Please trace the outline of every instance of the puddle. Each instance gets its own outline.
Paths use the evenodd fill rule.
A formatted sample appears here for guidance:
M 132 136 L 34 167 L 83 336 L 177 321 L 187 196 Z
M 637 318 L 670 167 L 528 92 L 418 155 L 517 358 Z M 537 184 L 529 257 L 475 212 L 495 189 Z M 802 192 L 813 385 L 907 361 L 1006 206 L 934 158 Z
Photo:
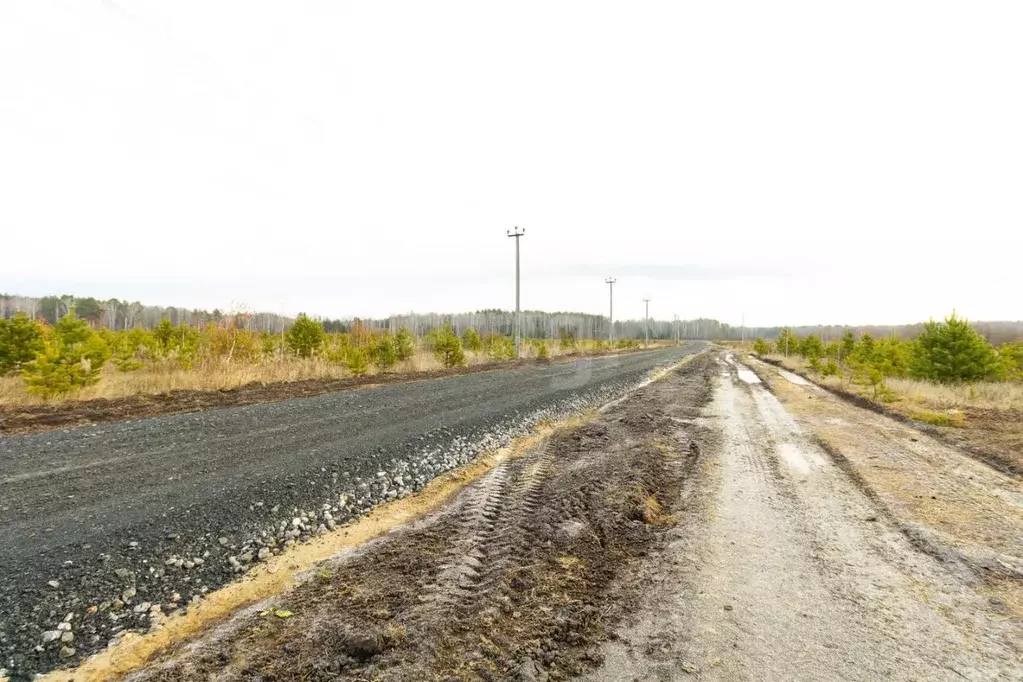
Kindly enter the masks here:
M 781 376 L 791 383 L 797 385 L 811 388 L 815 390 L 822 390 L 820 387 L 813 383 L 798 375 L 783 369 L 778 368 L 778 372 L 782 375 Z
M 757 375 L 752 371 L 744 368 L 739 368 L 737 371 L 740 379 L 748 384 L 759 384 L 762 382 Z
M 785 379 L 794 384 L 804 386 L 808 386 L 813 385 L 808 381 L 800 376 L 783 369 L 778 369 L 779 372 Z
M 777 449 L 779 455 L 794 472 L 801 475 L 808 475 L 813 469 L 823 467 L 825 462 L 822 458 L 814 453 L 808 452 L 791 443 L 780 443 Z

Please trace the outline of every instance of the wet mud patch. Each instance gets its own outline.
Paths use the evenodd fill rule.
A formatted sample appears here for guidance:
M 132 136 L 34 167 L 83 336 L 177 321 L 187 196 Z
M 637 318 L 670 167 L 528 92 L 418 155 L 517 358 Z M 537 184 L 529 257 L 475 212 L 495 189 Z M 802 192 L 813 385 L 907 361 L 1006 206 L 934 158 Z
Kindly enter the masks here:
M 698 414 L 698 403 L 689 412 L 676 406 L 681 392 L 697 403 L 709 396 L 711 367 L 708 358 L 699 358 L 588 423 L 559 431 L 531 454 L 501 465 L 463 492 L 449 507 L 415 524 L 396 531 L 356 553 L 319 566 L 304 583 L 277 600 L 260 605 L 199 640 L 165 652 L 147 668 L 128 676 L 133 680 L 434 680 L 565 679 L 600 665 L 599 646 L 635 604 L 637 587 L 626 589 L 628 575 L 658 549 L 680 510 L 681 492 L 700 457 L 700 446 L 683 423 Z

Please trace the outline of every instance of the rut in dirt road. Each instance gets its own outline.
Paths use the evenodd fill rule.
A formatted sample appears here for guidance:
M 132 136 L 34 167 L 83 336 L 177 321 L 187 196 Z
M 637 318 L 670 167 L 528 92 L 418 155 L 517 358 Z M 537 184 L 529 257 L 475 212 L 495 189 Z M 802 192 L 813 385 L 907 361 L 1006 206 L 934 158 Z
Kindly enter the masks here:
M 500 573 L 512 564 L 529 537 L 525 524 L 530 521 L 541 499 L 544 484 L 551 471 L 553 457 L 547 446 L 523 465 L 501 465 L 467 493 L 467 499 L 455 513 L 461 518 L 455 541 L 446 556 L 451 560 L 442 565 L 435 582 L 427 586 L 422 599 L 451 604 L 470 604 L 481 591 L 489 588 Z
M 728 680 L 954 680 L 1021 679 L 1019 629 L 942 563 L 918 549 L 811 439 L 753 373 L 732 357 L 720 360 L 714 397 L 699 422 L 711 432 L 703 451 L 699 485 L 690 487 L 684 516 L 664 554 L 644 566 L 643 577 L 652 587 L 644 604 L 619 632 L 620 640 L 604 647 L 605 666 L 592 674 L 591 680 L 698 678 Z
M 642 588 L 623 586 L 632 568 L 658 547 L 674 520 L 680 495 L 700 457 L 699 429 L 679 417 L 691 417 L 710 396 L 710 364 L 704 355 L 578 426 L 564 428 L 524 457 L 502 464 L 467 489 L 445 509 L 316 570 L 312 579 L 289 594 L 261 605 L 178 651 L 169 651 L 130 679 L 140 682 L 206 680 L 419 680 L 566 679 L 600 664 L 596 649 L 635 601 Z M 295 615 L 285 619 L 274 618 L 272 607 L 280 607 Z

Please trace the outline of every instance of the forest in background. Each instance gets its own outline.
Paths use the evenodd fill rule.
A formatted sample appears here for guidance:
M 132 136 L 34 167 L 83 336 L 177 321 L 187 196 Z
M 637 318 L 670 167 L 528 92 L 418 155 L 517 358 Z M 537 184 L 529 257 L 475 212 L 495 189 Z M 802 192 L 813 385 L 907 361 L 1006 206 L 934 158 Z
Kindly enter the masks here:
M 86 321 L 91 327 L 121 330 L 137 328 L 152 330 L 167 318 L 173 326 L 184 324 L 201 330 L 210 324 L 258 332 L 281 333 L 294 322 L 294 318 L 274 313 L 252 311 L 241 305 L 231 310 L 208 310 L 145 305 L 141 302 L 115 299 L 101 300 L 64 294 L 40 297 L 0 294 L 0 318 L 9 319 L 18 311 L 52 325 L 74 305 L 77 317 Z M 734 326 L 714 319 L 700 318 L 681 320 L 649 319 L 650 338 L 660 340 L 685 339 L 734 340 L 757 338 L 778 339 L 787 330 L 799 336 L 816 335 L 825 342 L 841 339 L 847 331 L 881 337 L 915 338 L 923 331 L 925 322 L 899 325 L 817 325 L 754 327 Z M 311 316 L 322 323 L 326 332 L 348 333 L 357 325 L 372 330 L 386 330 L 393 334 L 403 326 L 419 337 L 449 324 L 458 335 L 471 328 L 483 333 L 510 335 L 514 333 L 514 312 L 496 309 L 462 313 L 406 313 L 378 319 L 364 318 L 335 319 Z M 522 311 L 522 335 L 530 338 L 557 339 L 565 331 L 580 341 L 607 338 L 608 328 L 607 316 L 574 312 Z M 971 326 L 990 343 L 996 346 L 1023 338 L 1022 321 L 971 321 Z M 641 338 L 645 330 L 644 319 L 615 320 L 615 338 Z

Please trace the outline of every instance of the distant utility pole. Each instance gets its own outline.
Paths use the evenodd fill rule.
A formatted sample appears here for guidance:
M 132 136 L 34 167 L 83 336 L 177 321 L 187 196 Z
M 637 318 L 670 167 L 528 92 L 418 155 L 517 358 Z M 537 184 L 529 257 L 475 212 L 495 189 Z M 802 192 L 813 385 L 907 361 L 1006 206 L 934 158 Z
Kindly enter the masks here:
M 507 231 L 507 236 L 515 239 L 515 244 L 516 264 L 515 268 L 516 286 L 516 311 L 514 325 L 514 341 L 516 357 L 519 357 L 520 349 L 521 327 L 520 292 L 520 259 L 519 238 L 524 235 L 524 229 L 520 230 L 517 226 L 512 230 Z
M 745 332 L 744 317 L 744 313 L 742 314 L 741 331 L 741 341 L 744 346 L 745 340 Z
M 609 343 L 613 344 L 613 286 L 616 282 L 616 279 L 612 277 L 608 277 L 605 281 L 609 286 L 609 336 L 608 334 Z
M 645 341 L 644 346 L 648 348 L 649 342 L 649 303 L 651 299 L 645 298 L 641 300 L 643 300 L 645 304 Z
M 680 326 L 679 319 L 677 314 L 675 314 L 673 328 L 675 344 L 679 346 L 680 340 Z

